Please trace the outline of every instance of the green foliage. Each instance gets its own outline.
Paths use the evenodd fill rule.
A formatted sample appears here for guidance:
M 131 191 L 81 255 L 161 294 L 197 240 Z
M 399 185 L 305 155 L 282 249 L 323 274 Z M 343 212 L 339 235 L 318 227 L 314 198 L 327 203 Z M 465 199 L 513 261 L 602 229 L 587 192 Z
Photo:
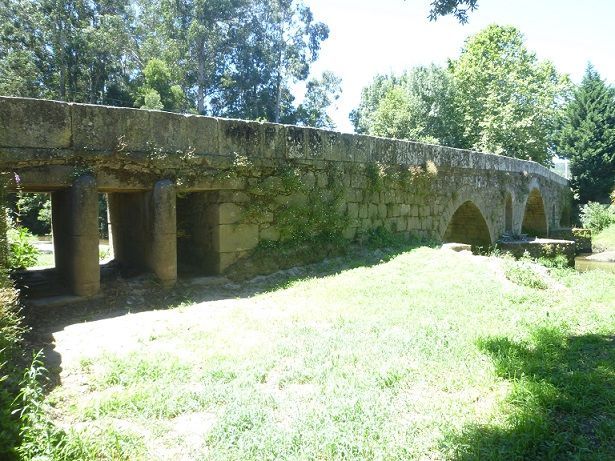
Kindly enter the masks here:
M 33 266 L 36 264 L 39 252 L 32 243 L 34 237 L 27 228 L 20 226 L 16 226 L 11 224 L 7 232 L 7 236 L 9 245 L 8 262 L 9 268 L 13 270 L 22 269 Z
M 615 222 L 615 209 L 611 206 L 603 205 L 599 203 L 589 202 L 581 207 L 580 214 L 580 219 L 583 226 L 590 229 L 595 232 L 599 232 L 608 227 Z
M 143 109 L 156 110 L 162 110 L 164 107 L 161 101 L 160 94 L 154 89 L 143 89 L 143 104 L 139 107 Z
M 331 117 L 328 115 L 327 110 L 335 101 L 339 99 L 341 92 L 341 79 L 331 72 L 327 71 L 322 74 L 321 78 L 314 78 L 307 82 L 306 93 L 303 101 L 298 107 L 294 117 L 297 124 L 320 128 L 334 129 L 335 125 Z
M 20 384 L 20 390 L 15 403 L 20 426 L 20 444 L 17 451 L 22 459 L 55 459 L 54 455 L 62 443 L 65 436 L 64 432 L 56 428 L 50 421 L 45 411 L 44 392 L 41 382 L 47 371 L 43 368 L 41 353 L 34 356 L 31 366 L 27 368 Z
M 560 76 L 551 63 L 538 61 L 535 55 L 525 48 L 523 36 L 515 27 L 503 27 L 492 25 L 468 39 L 458 59 L 450 61 L 447 70 L 436 66 L 414 68 L 398 77 L 378 75 L 369 86 L 363 89 L 360 104 L 350 115 L 356 131 L 361 133 L 441 144 L 459 148 L 472 149 L 537 161 L 544 164 L 551 163 L 551 148 L 558 114 L 567 95 L 569 86 L 567 78 Z
M 434 143 L 459 147 L 460 131 L 460 116 L 454 105 L 454 85 L 447 70 L 433 65 L 429 67 L 417 67 L 399 77 L 392 75 L 378 75 L 369 86 L 363 89 L 359 107 L 352 112 L 350 117 L 357 132 L 380 136 Z
M 11 207 L 14 211 L 15 219 L 18 219 L 20 224 L 27 228 L 35 235 L 45 235 L 51 233 L 51 200 L 49 194 L 39 193 L 23 193 L 21 192 L 15 195 L 16 201 Z
M 581 203 L 592 201 L 608 203 L 610 194 L 615 186 L 615 89 L 607 85 L 592 66 L 588 65 L 583 79 L 579 87 L 574 91 L 574 96 L 563 115 L 556 142 L 557 155 L 570 159 L 571 183 Z
M 186 101 L 182 89 L 178 86 L 173 84 L 171 73 L 166 63 L 159 59 L 150 59 L 143 70 L 144 84 L 139 90 L 141 96 L 137 100 L 136 104 L 142 108 L 149 109 L 172 111 L 184 111 L 186 108 Z
M 477 8 L 478 0 L 432 0 L 429 15 L 429 19 L 433 21 L 438 19 L 441 16 L 452 15 L 462 24 L 468 23 L 468 11 L 473 11 Z
M 21 352 L 21 343 L 24 330 L 19 312 L 17 293 L 10 285 L 6 277 L 2 275 L 0 291 L 0 459 L 12 459 L 16 454 L 15 449 L 19 439 L 19 427 L 13 414 L 14 407 L 13 403 L 19 387 L 19 375 L 21 371 L 18 364 Z
M 291 89 L 298 83 L 308 79 L 312 63 L 317 59 L 321 44 L 328 36 L 328 27 L 315 19 L 310 9 L 300 0 L 202 0 L 186 1 L 152 0 L 90 2 L 45 0 L 13 0 L 0 2 L 0 93 L 15 96 L 42 97 L 71 101 L 219 115 L 242 118 L 331 126 L 324 106 L 335 100 L 339 90 L 336 79 L 326 78 L 309 83 L 302 110 L 296 107 Z
M 520 260 L 516 261 L 508 257 L 505 262 L 505 274 L 506 278 L 515 284 L 530 288 L 539 289 L 546 289 L 548 286 L 541 275 L 537 272 L 533 262 L 528 258 L 523 258 Z
M 132 36 L 131 25 L 134 19 L 133 10 L 128 2 L 113 0 L 104 3 L 88 2 L 43 0 L 37 1 L 18 0 L 0 3 L 0 69 L 4 78 L 0 79 L 0 93 L 19 96 L 50 97 L 62 100 L 120 105 L 131 105 L 128 87 L 131 71 L 138 65 L 136 40 Z
M 249 189 L 254 198 L 245 210 L 245 218 L 253 222 L 260 222 L 263 217 L 275 211 L 275 227 L 280 233 L 280 240 L 297 244 L 313 241 L 334 241 L 341 240 L 341 235 L 347 223 L 347 217 L 341 208 L 344 190 L 339 177 L 340 172 L 332 165 L 326 172 L 319 173 L 327 176 L 327 183 L 325 187 L 317 186 L 314 177 L 311 185 L 306 184 L 302 177 L 303 173 L 300 169 L 291 167 L 278 170 L 268 177 L 261 179 Z
M 456 106 L 460 109 L 464 129 L 461 144 L 473 149 L 532 160 L 545 164 L 551 164 L 551 154 L 549 150 L 554 134 L 557 115 L 568 87 L 567 79 L 557 73 L 552 63 L 537 60 L 536 56 L 525 47 L 523 34 L 514 27 L 492 25 L 467 40 L 459 59 L 450 62 L 450 69 L 456 88 Z

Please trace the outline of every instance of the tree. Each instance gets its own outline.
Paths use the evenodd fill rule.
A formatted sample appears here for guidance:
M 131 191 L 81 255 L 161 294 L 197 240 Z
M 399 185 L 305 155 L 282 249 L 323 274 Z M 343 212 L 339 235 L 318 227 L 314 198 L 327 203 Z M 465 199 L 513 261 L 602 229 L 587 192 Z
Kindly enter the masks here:
M 234 47 L 218 90 L 212 98 L 212 112 L 217 115 L 291 123 L 296 109 L 293 103 L 294 98 L 290 90 L 293 84 L 306 80 L 309 76 L 311 64 L 317 59 L 321 44 L 328 36 L 328 26 L 315 20 L 310 9 L 299 0 L 253 0 L 250 10 L 250 16 L 235 31 L 236 36 L 233 40 L 242 45 Z
M 571 183 L 582 204 L 591 201 L 609 203 L 609 195 L 615 187 L 615 89 L 608 86 L 592 66 L 588 65 L 582 82 L 574 92 L 574 96 L 566 108 L 557 138 L 556 148 L 558 155 L 570 159 Z
M 468 11 L 474 11 L 477 7 L 478 0 L 433 0 L 431 3 L 431 9 L 429 13 L 429 19 L 433 21 L 436 20 L 441 16 L 445 16 L 451 14 L 461 23 L 464 24 L 468 22 Z
M 21 96 L 51 97 L 62 100 L 95 103 L 112 103 L 118 105 L 132 105 L 127 86 L 134 63 L 134 44 L 130 27 L 133 22 L 132 11 L 128 2 L 121 0 L 108 0 L 96 2 L 47 0 L 5 0 L 0 3 L 0 67 L 3 76 L 0 80 L 0 89 L 3 93 Z
M 470 148 L 550 164 L 552 155 L 551 148 L 558 113 L 564 102 L 568 86 L 568 79 L 559 75 L 549 61 L 538 61 L 535 55 L 526 49 L 523 36 L 515 27 L 492 25 L 467 40 L 459 59 L 450 62 L 449 66 L 456 88 L 456 105 L 461 114 L 464 129 L 462 145 Z
M 136 103 L 139 107 L 150 109 L 162 109 L 168 111 L 185 111 L 186 107 L 186 102 L 181 86 L 173 84 L 171 73 L 165 62 L 159 59 L 153 59 L 148 62 L 143 71 L 144 82 L 139 91 L 139 96 Z
M 329 71 L 325 71 L 320 78 L 314 78 L 309 81 L 306 86 L 306 93 L 303 101 L 298 107 L 295 116 L 295 123 L 312 127 L 334 129 L 335 125 L 332 119 L 327 112 L 328 109 L 334 101 L 338 100 L 341 94 L 341 79 L 333 73 Z
M 361 132 L 379 136 L 407 139 L 459 147 L 461 137 L 460 128 L 460 117 L 454 104 L 454 87 L 450 74 L 445 69 L 432 65 L 428 67 L 417 67 L 399 77 L 391 76 L 377 76 L 369 87 L 363 89 L 360 106 L 351 113 L 351 119 L 357 132 Z

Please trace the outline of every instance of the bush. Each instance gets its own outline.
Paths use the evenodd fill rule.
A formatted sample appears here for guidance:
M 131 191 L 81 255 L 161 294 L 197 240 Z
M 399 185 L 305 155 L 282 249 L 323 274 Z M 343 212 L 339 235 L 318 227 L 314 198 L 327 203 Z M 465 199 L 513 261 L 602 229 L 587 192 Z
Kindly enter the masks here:
M 33 266 L 37 263 L 39 252 L 35 246 L 31 243 L 34 237 L 26 227 L 17 227 L 9 222 L 9 227 L 7 233 L 7 237 L 9 245 L 8 264 L 10 270 L 18 270 Z
M 505 275 L 508 280 L 518 285 L 530 288 L 539 289 L 546 289 L 548 286 L 540 274 L 535 269 L 529 256 L 524 256 L 523 258 L 517 261 L 511 259 L 507 259 L 504 267 L 505 269 Z
M 22 370 L 20 366 L 22 350 L 22 337 L 25 329 L 21 326 L 21 318 L 18 305 L 18 293 L 10 285 L 8 278 L 4 273 L 0 275 L 0 459 L 15 459 L 20 432 L 18 422 L 13 414 L 15 398 L 19 390 Z
M 599 232 L 615 222 L 615 211 L 613 206 L 602 205 L 601 203 L 589 202 L 587 204 L 582 206 L 580 214 L 580 219 L 583 226 L 592 230 L 592 231 Z

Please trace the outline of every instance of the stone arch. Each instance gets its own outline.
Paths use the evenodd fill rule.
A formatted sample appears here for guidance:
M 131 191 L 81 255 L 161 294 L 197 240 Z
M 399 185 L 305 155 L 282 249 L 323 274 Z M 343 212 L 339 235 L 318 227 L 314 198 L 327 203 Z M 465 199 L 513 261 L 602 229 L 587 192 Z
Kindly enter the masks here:
M 444 241 L 446 231 L 453 218 L 453 216 L 464 203 L 469 201 L 479 210 L 481 219 L 485 223 L 488 230 L 489 240 L 490 245 L 498 238 L 494 229 L 493 217 L 494 213 L 501 215 L 501 211 L 495 207 L 490 195 L 480 193 L 481 191 L 473 187 L 466 186 L 454 191 L 451 195 L 451 199 L 443 208 L 438 225 L 437 236 L 439 240 Z
M 507 192 L 505 196 L 505 225 L 504 229 L 506 233 L 511 233 L 513 229 L 513 201 L 511 193 Z
M 521 232 L 528 235 L 536 237 L 546 237 L 548 234 L 548 223 L 546 213 L 546 209 L 541 191 L 537 186 L 531 188 L 531 189 L 526 201 L 522 224 Z
M 468 200 L 461 204 L 453 214 L 444 233 L 443 242 L 449 242 L 464 243 L 479 247 L 488 247 L 492 242 L 489 227 L 480 210 L 472 201 Z

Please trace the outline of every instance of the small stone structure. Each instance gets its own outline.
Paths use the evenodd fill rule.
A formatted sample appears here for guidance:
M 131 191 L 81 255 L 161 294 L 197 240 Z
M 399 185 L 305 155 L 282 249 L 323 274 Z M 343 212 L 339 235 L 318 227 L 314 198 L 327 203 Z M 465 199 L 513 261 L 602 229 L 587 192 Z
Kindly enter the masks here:
M 535 162 L 426 144 L 267 123 L 20 98 L 0 97 L 0 164 L 3 171 L 14 174 L 13 189 L 51 193 L 57 270 L 75 294 L 92 295 L 100 288 L 96 226 L 98 214 L 96 193 L 107 193 L 114 252 L 117 261 L 138 271 L 152 271 L 166 286 L 175 282 L 178 266 L 186 265 L 203 274 L 223 274 L 246 263 L 258 269 L 261 256 L 294 246 L 311 255 L 321 241 L 336 239 L 354 240 L 383 227 L 392 233 L 481 246 L 493 244 L 503 233 L 544 236 L 568 226 L 571 196 L 568 181 Z M 276 269 L 267 264 L 262 271 Z

